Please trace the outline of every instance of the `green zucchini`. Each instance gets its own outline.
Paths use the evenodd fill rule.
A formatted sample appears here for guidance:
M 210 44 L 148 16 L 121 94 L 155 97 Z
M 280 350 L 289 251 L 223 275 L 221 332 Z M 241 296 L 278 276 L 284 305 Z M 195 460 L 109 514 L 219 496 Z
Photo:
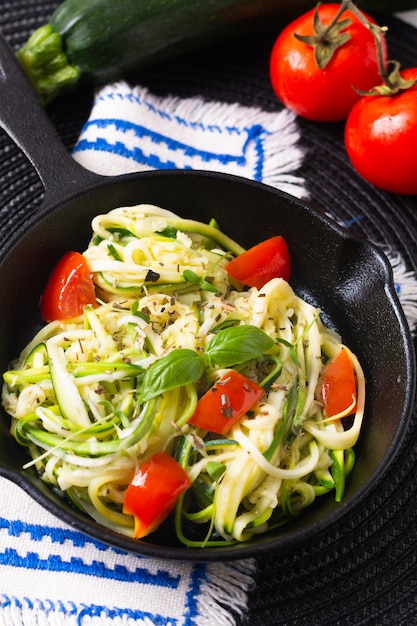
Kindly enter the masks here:
M 261 26 L 271 24 L 275 18 L 281 26 L 306 10 L 315 6 L 317 0 L 66 0 L 55 10 L 48 23 L 37 29 L 22 48 L 17 51 L 17 56 L 42 101 L 46 104 L 68 87 L 76 85 L 82 77 L 92 78 L 97 84 L 120 78 L 133 70 L 138 70 L 162 60 L 228 39 L 234 36 L 252 32 Z M 363 0 L 358 4 L 365 11 L 393 12 L 417 7 L 417 0 Z

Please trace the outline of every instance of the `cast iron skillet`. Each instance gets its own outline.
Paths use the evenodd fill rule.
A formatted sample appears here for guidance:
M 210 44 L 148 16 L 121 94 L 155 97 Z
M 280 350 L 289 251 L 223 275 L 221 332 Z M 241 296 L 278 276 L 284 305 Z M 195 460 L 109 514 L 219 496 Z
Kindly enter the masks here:
M 155 534 L 142 541 L 134 541 L 102 527 L 75 509 L 40 480 L 34 471 L 22 471 L 27 452 L 9 435 L 9 417 L 0 411 L 0 474 L 15 482 L 48 510 L 75 528 L 103 542 L 139 554 L 164 558 L 202 561 L 240 558 L 280 549 L 311 538 L 361 502 L 386 469 L 402 440 L 413 404 L 415 389 L 415 361 L 409 329 L 396 296 L 388 261 L 374 246 L 352 237 L 335 223 L 292 197 L 266 186 L 231 176 L 189 171 L 150 172 L 109 178 L 92 174 L 75 163 L 64 147 L 20 70 L 8 45 L 0 37 L 0 124 L 30 159 L 45 186 L 44 200 L 37 215 L 12 235 L 0 253 L 0 368 L 2 372 L 39 327 L 38 301 L 49 272 L 58 258 L 69 249 L 84 250 L 90 238 L 90 224 L 93 216 L 121 205 L 150 202 L 204 222 L 215 217 L 225 232 L 247 247 L 279 232 L 286 237 L 292 257 L 292 285 L 297 292 L 323 311 L 324 320 L 338 330 L 347 344 L 357 353 L 364 368 L 367 382 L 366 411 L 362 433 L 356 449 L 358 462 L 349 480 L 343 504 L 336 505 L 332 497 L 319 499 L 318 503 L 280 531 L 241 545 L 207 550 L 185 548 L 177 543 L 169 521 Z

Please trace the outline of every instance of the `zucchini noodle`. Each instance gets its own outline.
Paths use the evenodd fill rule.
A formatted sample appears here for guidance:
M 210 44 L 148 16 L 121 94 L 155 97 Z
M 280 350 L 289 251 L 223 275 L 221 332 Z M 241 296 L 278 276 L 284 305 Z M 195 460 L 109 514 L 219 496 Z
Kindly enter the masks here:
M 117 209 L 92 220 L 92 239 L 84 254 L 96 285 L 97 306 L 86 306 L 81 316 L 62 322 L 53 321 L 41 329 L 3 376 L 2 404 L 11 417 L 11 431 L 18 442 L 29 449 L 27 468 L 34 466 L 44 481 L 64 492 L 71 502 L 99 522 L 133 538 L 134 519 L 122 511 L 125 492 L 138 468 L 159 451 L 169 452 L 186 470 L 192 486 L 178 498 L 174 520 L 177 537 L 187 546 L 218 546 L 244 541 L 285 524 L 322 495 L 333 491 L 337 501 L 342 500 L 346 479 L 354 465 L 353 448 L 360 435 L 365 403 L 365 380 L 359 361 L 334 331 L 322 325 L 320 311 L 296 295 L 289 283 L 278 277 L 268 281 L 260 290 L 235 283 L 224 268 L 227 261 L 245 250 L 219 230 L 217 225 L 182 219 L 170 212 L 149 204 Z M 232 367 L 264 388 L 264 396 L 222 436 L 189 425 L 200 397 Z M 327 361 L 344 349 L 349 356 L 355 375 L 357 394 L 355 415 L 325 416 L 320 383 Z M 211 342 L 220 330 L 240 327 L 257 328 L 268 336 L 271 347 L 254 357 L 237 359 L 236 364 L 219 366 L 210 356 Z M 197 379 L 181 379 L 179 372 L 160 374 L 147 389 L 145 383 L 150 371 L 176 351 L 187 350 L 201 357 L 204 367 Z

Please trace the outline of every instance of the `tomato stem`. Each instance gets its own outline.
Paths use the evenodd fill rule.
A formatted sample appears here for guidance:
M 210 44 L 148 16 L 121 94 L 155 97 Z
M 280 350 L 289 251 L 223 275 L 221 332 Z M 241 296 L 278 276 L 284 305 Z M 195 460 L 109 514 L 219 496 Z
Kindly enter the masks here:
M 380 26 L 369 21 L 363 12 L 350 0 L 342 0 L 339 9 L 329 24 L 325 26 L 320 20 L 319 13 L 320 1 L 317 5 L 314 14 L 314 34 L 305 36 L 294 33 L 295 38 L 304 43 L 313 47 L 317 65 L 320 69 L 324 69 L 332 59 L 337 49 L 346 43 L 352 37 L 348 32 L 341 32 L 348 27 L 352 20 L 346 19 L 341 19 L 344 13 L 348 10 L 370 31 L 374 39 L 376 48 L 379 75 L 383 84 L 374 87 L 368 91 L 363 91 L 352 87 L 360 96 L 371 95 L 379 95 L 392 96 L 401 91 L 409 88 L 416 84 L 417 80 L 406 80 L 402 78 L 400 73 L 401 65 L 396 61 L 389 61 L 385 64 L 382 43 L 382 39 L 388 30 L 387 26 Z
M 365 16 L 356 6 L 351 0 L 343 0 L 342 5 L 343 11 L 349 9 L 361 22 L 365 27 L 369 29 L 373 36 L 375 41 L 377 54 L 379 73 L 380 77 L 387 86 L 393 89 L 394 85 L 390 80 L 384 61 L 381 42 L 381 38 L 384 37 L 388 29 L 386 26 L 381 26 L 371 23 Z
M 381 42 L 381 38 L 387 30 L 387 27 L 383 27 L 370 23 L 366 17 L 356 6 L 351 0 L 342 0 L 338 10 L 333 18 L 327 26 L 322 23 L 319 16 L 319 9 L 321 2 L 316 5 L 314 16 L 314 34 L 305 36 L 294 33 L 294 36 L 299 40 L 314 48 L 315 57 L 317 65 L 320 69 L 324 69 L 333 57 L 337 49 L 351 39 L 351 35 L 347 32 L 343 32 L 351 23 L 350 18 L 340 19 L 347 10 L 351 11 L 365 27 L 370 30 L 375 40 L 377 48 L 378 62 L 379 70 L 382 80 L 392 88 L 395 86 L 391 83 L 384 64 Z
M 352 21 L 349 19 L 338 21 L 346 9 L 345 2 L 342 2 L 340 8 L 330 23 L 326 26 L 321 22 L 319 14 L 319 8 L 321 3 L 317 4 L 314 14 L 314 35 L 300 35 L 294 32 L 294 37 L 305 44 L 313 47 L 316 63 L 319 69 L 324 69 L 332 59 L 337 49 L 346 43 L 352 36 L 347 32 L 342 32 L 345 28 L 346 30 Z
M 342 1 L 339 9 L 333 19 L 326 28 L 324 32 L 326 34 L 334 28 L 335 24 L 337 24 L 338 20 L 349 7 L 347 6 L 351 2 L 347 1 L 348 2 Z M 318 13 L 318 8 L 321 4 L 321 2 L 318 4 L 316 8 L 316 16 Z
M 392 96 L 402 90 L 408 89 L 417 83 L 417 80 L 406 80 L 401 77 L 400 72 L 401 67 L 399 62 L 390 60 L 385 65 L 381 41 L 388 30 L 388 26 L 380 26 L 370 22 L 351 0 L 342 0 L 341 7 L 339 12 L 340 16 L 344 11 L 349 9 L 373 35 L 376 47 L 378 64 L 379 75 L 383 83 L 373 88 L 369 91 L 363 91 L 356 88 L 357 93 L 364 96 L 369 95 L 377 95 Z M 390 67 L 394 69 L 389 71 Z

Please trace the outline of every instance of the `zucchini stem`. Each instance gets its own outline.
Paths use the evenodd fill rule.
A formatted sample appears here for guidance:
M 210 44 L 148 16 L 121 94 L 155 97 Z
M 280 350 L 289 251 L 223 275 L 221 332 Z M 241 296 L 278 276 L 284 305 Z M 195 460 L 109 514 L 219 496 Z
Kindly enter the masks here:
M 70 64 L 63 50 L 61 37 L 49 23 L 37 29 L 29 38 L 25 45 L 16 52 L 17 58 L 44 106 L 64 90 L 77 84 L 81 74 L 76 67 Z

